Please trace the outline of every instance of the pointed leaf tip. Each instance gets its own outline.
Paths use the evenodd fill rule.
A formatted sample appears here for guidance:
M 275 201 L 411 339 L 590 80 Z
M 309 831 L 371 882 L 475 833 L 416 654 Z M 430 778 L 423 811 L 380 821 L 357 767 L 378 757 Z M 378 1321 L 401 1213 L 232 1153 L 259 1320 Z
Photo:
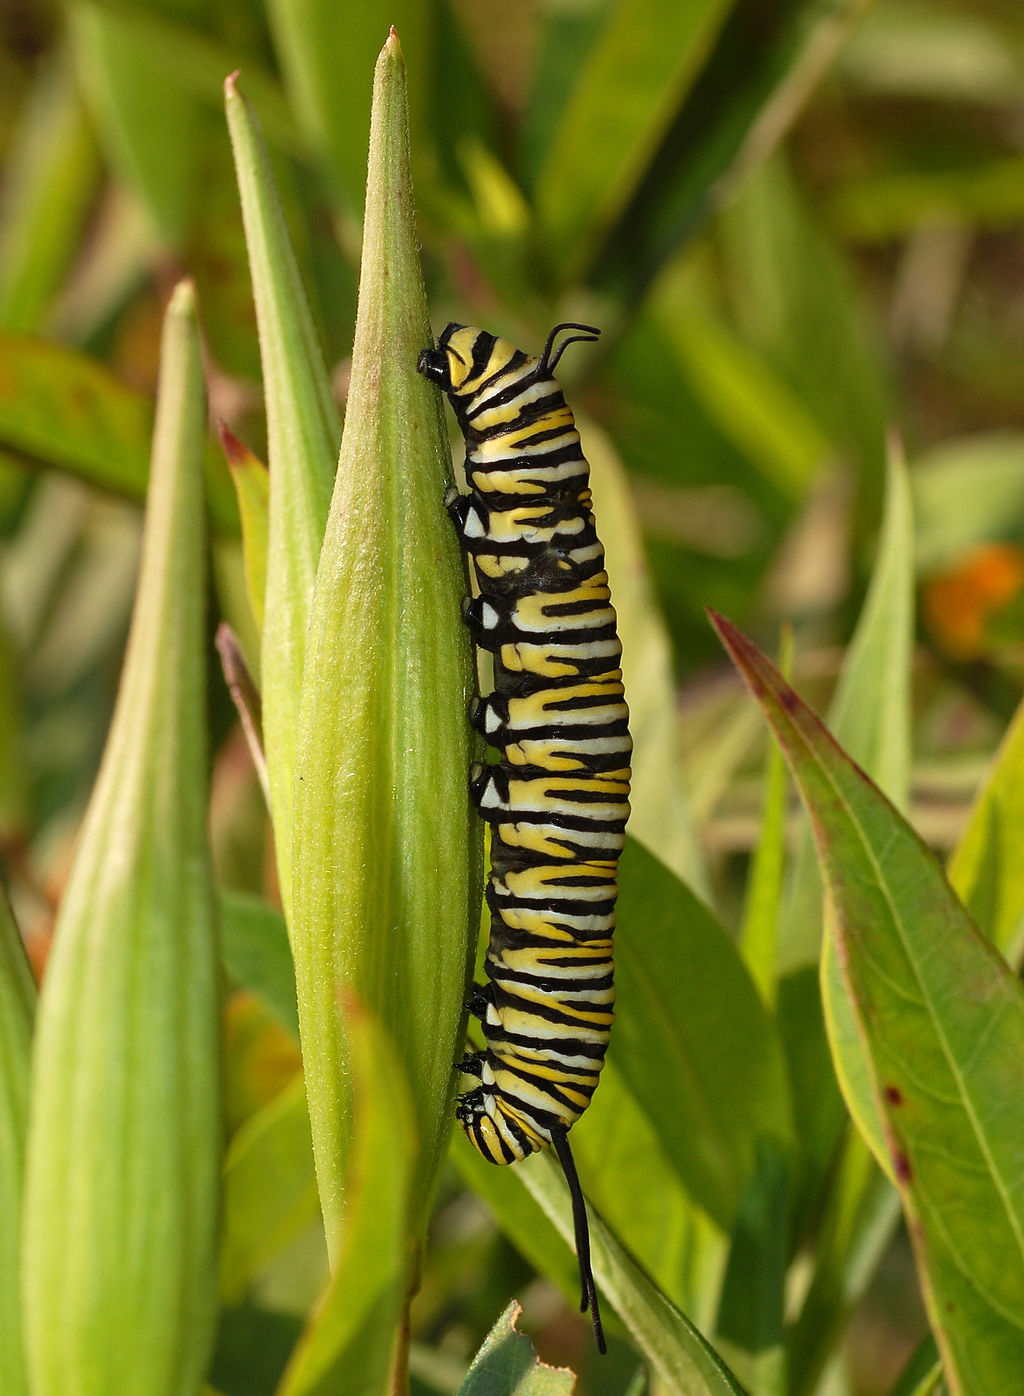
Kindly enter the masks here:
M 190 277 L 185 277 L 177 283 L 172 293 L 168 306 L 168 310 L 171 314 L 184 317 L 194 316 L 196 311 L 196 290 L 194 280 Z
M 225 78 L 224 85 L 225 98 L 229 99 L 238 95 L 237 90 L 237 82 L 240 76 L 240 69 L 236 69 Z

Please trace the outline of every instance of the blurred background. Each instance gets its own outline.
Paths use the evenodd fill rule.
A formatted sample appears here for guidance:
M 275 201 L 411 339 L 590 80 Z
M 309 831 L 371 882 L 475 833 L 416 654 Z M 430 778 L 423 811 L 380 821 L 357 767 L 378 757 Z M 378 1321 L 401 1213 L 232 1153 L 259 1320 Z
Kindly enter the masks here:
M 815 704 L 826 704 L 870 578 L 884 490 L 887 443 L 900 440 L 911 470 L 919 609 L 914 670 L 913 820 L 940 852 L 953 846 L 970 796 L 1020 696 L 1024 604 L 1024 11 L 1011 0 L 409 0 L 341 6 L 334 0 L 0 0 L 0 858 L 38 967 L 111 711 L 133 592 L 162 307 L 181 274 L 197 280 L 212 409 L 255 453 L 265 454 L 258 344 L 240 212 L 222 106 L 222 79 L 234 69 L 260 120 L 341 403 L 354 320 L 372 64 L 393 22 L 408 65 L 413 160 L 425 269 L 436 332 L 451 318 L 484 325 L 535 351 L 560 318 L 602 325 L 600 346 L 571 350 L 560 369 L 600 469 L 636 513 L 631 566 L 650 569 L 644 607 L 676 699 L 661 753 L 700 847 L 699 869 L 683 845 L 673 860 L 730 920 L 758 829 L 764 738 L 703 616 L 712 605 L 774 650 L 783 620 L 794 626 L 796 684 Z M 437 1268 L 427 1276 L 420 1322 L 460 1361 L 529 1271 L 455 1182 L 441 1204 Z M 211 687 L 215 758 L 212 829 L 224 885 L 270 895 L 267 821 L 219 676 Z M 297 1049 L 254 997 L 236 994 L 229 1011 L 232 1126 L 240 1125 L 294 1076 Z M 855 1344 L 847 1391 L 878 1391 L 922 1329 L 896 1252 L 861 1320 L 884 1340 Z M 216 603 L 251 646 L 230 482 L 211 443 Z M 307 1301 L 301 1245 L 280 1283 L 296 1316 Z M 245 1362 L 233 1346 L 227 1322 L 219 1360 Z M 861 1372 L 867 1347 L 882 1369 Z M 295 1334 L 282 1318 L 282 1353 Z

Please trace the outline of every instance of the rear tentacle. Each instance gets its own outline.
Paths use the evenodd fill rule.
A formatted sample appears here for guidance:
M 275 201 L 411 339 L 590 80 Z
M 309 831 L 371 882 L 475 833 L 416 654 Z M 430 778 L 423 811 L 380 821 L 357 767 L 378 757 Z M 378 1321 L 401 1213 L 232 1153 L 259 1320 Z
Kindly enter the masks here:
M 585 1312 L 590 1309 L 596 1344 L 601 1355 L 607 1351 L 600 1314 L 596 1286 L 591 1265 L 589 1231 L 585 1201 L 568 1141 L 567 1132 L 564 1128 L 553 1128 L 551 1132 L 552 1143 L 564 1173 L 571 1197 L 576 1247 L 581 1279 L 581 1300 L 580 1311 Z

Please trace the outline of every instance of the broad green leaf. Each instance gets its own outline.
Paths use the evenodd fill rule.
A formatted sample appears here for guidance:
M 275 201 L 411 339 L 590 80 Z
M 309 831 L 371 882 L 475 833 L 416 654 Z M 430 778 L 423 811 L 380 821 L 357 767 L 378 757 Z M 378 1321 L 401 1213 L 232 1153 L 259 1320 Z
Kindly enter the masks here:
M 225 1164 L 220 1276 L 221 1300 L 226 1304 L 241 1302 L 268 1264 L 318 1218 L 319 1211 L 308 1116 L 302 1075 L 247 1120 L 233 1136 Z
M 622 1246 L 593 1209 L 589 1208 L 593 1265 L 601 1292 L 608 1298 L 638 1346 L 672 1390 L 683 1396 L 743 1396 L 743 1388 L 701 1333 L 669 1301 Z M 573 1234 L 568 1194 L 555 1158 L 547 1150 L 516 1165 L 513 1171 L 567 1242 Z
M 459 613 L 466 584 L 462 556 L 441 501 L 451 468 L 439 394 L 416 370 L 418 354 L 431 342 L 408 165 L 404 67 L 398 40 L 390 36 L 376 68 L 360 297 L 344 436 L 306 641 L 295 780 L 293 941 L 303 1053 L 321 1197 L 330 1242 L 344 1211 L 345 1155 L 351 1124 L 343 1044 L 336 1006 L 336 985 L 348 983 L 389 1032 L 413 1090 L 421 1150 L 415 1210 L 425 1207 L 451 1130 L 455 1062 L 461 1049 L 467 972 L 479 929 L 481 824 L 469 802 L 466 774 L 477 744 L 465 716 L 475 680 L 470 643 Z
M 216 1311 L 216 1245 L 221 1142 L 219 978 L 212 879 L 206 829 L 205 541 L 202 472 L 205 414 L 201 357 L 191 285 L 184 283 L 174 292 L 165 321 L 152 467 L 137 600 L 115 714 L 58 920 L 37 1025 L 26 1180 L 24 1258 L 27 1349 L 35 1396 L 98 1396 L 121 1390 L 144 1396 L 177 1396 L 198 1386 L 208 1360 Z
M 614 1034 L 597 1093 L 572 1135 L 574 1157 L 587 1195 L 630 1252 L 643 1257 L 646 1271 L 673 1302 L 684 1309 L 706 1301 L 710 1290 L 716 1287 L 723 1250 L 722 1233 L 693 1202 L 667 1156 L 657 1128 L 641 1108 L 618 1067 Z M 578 1302 L 576 1275 L 566 1294 Z
M 20 1273 L 21 1257 L 20 1219 L 24 1184 L 25 1150 L 29 1110 L 29 1070 L 37 991 L 18 928 L 4 893 L 0 888 L 0 1191 L 8 1221 L 0 1230 L 0 1389 L 8 1396 L 28 1396 L 28 1379 L 23 1345 Z
M 791 1250 L 790 1187 L 790 1162 L 771 1140 L 760 1141 L 756 1170 L 740 1202 L 721 1291 L 714 1333 L 716 1345 L 744 1382 L 761 1396 L 781 1396 L 788 1391 L 783 1326 L 787 1267 Z
M 591 467 L 595 511 L 606 552 L 606 563 L 623 646 L 623 680 L 630 711 L 630 727 L 633 743 L 630 833 L 657 854 L 680 878 L 707 901 L 710 891 L 706 862 L 688 808 L 679 760 L 673 758 L 676 739 L 677 703 L 668 636 L 656 604 L 642 546 L 639 523 L 621 463 L 607 437 L 594 424 L 582 419 L 583 441 Z
M 914 623 L 913 524 L 909 480 L 895 443 L 890 456 L 886 505 L 876 565 L 858 625 L 845 660 L 828 719 L 836 737 L 888 795 L 898 809 L 905 809 L 909 799 L 911 756 L 911 673 Z M 836 1072 L 850 1111 L 878 1158 L 887 1157 L 865 1050 L 857 1030 L 853 1003 L 838 964 L 836 937 L 827 934 L 821 950 L 821 982 L 825 1019 Z M 814 870 L 815 908 L 818 904 L 820 875 Z
M 976 1394 L 1013 1389 L 1024 1369 L 1024 1126 L 1008 1104 L 1016 1097 L 1016 1065 L 1024 1051 L 1024 991 L 1005 963 L 973 926 L 929 850 L 753 646 L 729 623 L 717 618 L 716 627 L 776 732 L 812 816 L 843 966 L 867 1052 L 877 1108 L 885 1126 L 885 1153 L 903 1200 L 931 1321 L 954 1392 Z
M 219 896 L 219 910 L 221 930 L 221 949 L 225 965 L 232 979 L 261 996 L 282 1024 L 297 1037 L 298 1027 L 293 963 L 284 920 L 280 912 L 266 902 L 245 894 L 221 889 Z
M 755 1169 L 758 1137 L 772 1138 L 785 1149 L 791 1139 L 790 1110 L 780 1043 L 734 943 L 707 909 L 667 868 L 633 840 L 628 840 L 620 865 L 615 959 L 617 996 L 614 1037 L 617 1066 L 657 1131 L 666 1154 L 698 1203 L 726 1230 L 731 1228 L 742 1195 Z
M 948 865 L 949 880 L 978 926 L 1015 963 L 1021 952 L 1021 933 L 1024 920 L 1024 882 L 1019 875 L 1024 855 L 1024 705 L 1016 713 L 993 760 L 989 774 L 979 790 L 964 831 Z
M 220 429 L 221 439 L 237 494 L 241 522 L 247 592 L 258 631 L 262 633 L 267 572 L 269 498 L 270 487 L 269 474 L 264 464 L 222 423 Z
M 1003 539 L 1017 539 L 1024 519 L 1024 434 L 1005 432 L 971 436 L 944 442 L 916 458 L 911 478 L 916 521 L 916 558 L 919 571 L 930 572 L 948 566 L 977 544 Z
M 300 688 L 311 597 L 329 503 L 341 426 L 314 324 L 278 198 L 257 119 L 231 76 L 225 83 L 226 112 L 236 166 L 257 314 L 266 401 L 270 481 L 263 642 L 261 650 L 264 749 L 267 761 L 279 883 L 285 912 L 290 924 L 293 785 Z
M 70 7 L 71 36 L 79 78 L 106 153 L 122 180 L 139 196 L 165 243 L 176 248 L 182 247 L 194 214 L 205 116 L 190 93 L 155 62 L 149 37 L 94 0 L 75 0 Z
M 9 331 L 38 332 L 46 322 L 46 313 L 74 256 L 100 176 L 94 140 L 89 130 L 66 54 L 60 53 L 41 67 L 6 157 L 3 209 L 0 219 L 0 326 Z
M 497 1321 L 474 1358 L 465 1379 L 459 1388 L 458 1396 L 492 1396 L 499 1391 L 510 1396 L 571 1396 L 575 1389 L 575 1377 L 569 1369 L 550 1367 L 539 1360 L 529 1339 L 515 1328 L 523 1308 L 513 1300 Z
M 863 1129 L 879 1134 L 873 1094 L 868 1082 L 863 1051 L 828 936 L 822 949 L 822 891 L 810 833 L 805 825 L 798 840 L 780 942 L 780 1025 L 787 1051 L 804 1148 L 807 1196 L 812 1196 L 831 1161 L 844 1119 L 835 1081 L 837 1075 L 847 1103 Z M 911 712 L 910 681 L 913 646 L 913 523 L 906 473 L 894 443 L 889 465 L 886 501 L 874 572 L 829 714 L 831 726 L 853 755 L 900 807 L 908 802 L 911 753 Z M 826 1243 L 818 1259 L 825 1273 L 844 1264 L 843 1248 L 833 1253 Z
M 149 471 L 149 445 L 153 427 L 152 406 L 143 395 L 129 388 L 99 363 L 76 350 L 30 337 L 0 333 L 0 446 L 36 463 L 59 468 L 102 488 L 139 500 L 145 496 Z M 204 445 L 208 507 L 215 528 L 238 533 L 237 511 L 224 467 L 211 445 Z
M 517 1169 L 494 1166 L 482 1157 L 458 1128 L 452 1138 L 448 1157 L 464 1183 L 486 1203 L 499 1227 L 536 1271 L 550 1279 L 575 1307 L 579 1301 L 579 1274 L 571 1236 L 563 1238 L 528 1191 L 520 1185 Z
M 353 1135 L 346 1181 L 347 1213 L 341 1237 L 335 1238 L 333 1272 L 324 1296 L 296 1349 L 278 1389 L 279 1396 L 332 1396 L 341 1392 L 373 1394 L 398 1387 L 387 1379 L 393 1363 L 400 1371 L 408 1338 L 397 1339 L 403 1306 L 410 1284 L 409 1213 L 413 1192 L 416 1137 L 412 1103 L 398 1054 L 377 1021 L 351 999 L 341 1003 L 354 1099 Z
M 569 283 L 587 268 L 599 241 L 626 204 L 704 62 L 731 0 L 695 0 L 683 6 L 671 0 L 625 0 L 612 8 L 581 69 L 548 148 L 537 179 L 535 197 L 542 242 L 563 281 Z

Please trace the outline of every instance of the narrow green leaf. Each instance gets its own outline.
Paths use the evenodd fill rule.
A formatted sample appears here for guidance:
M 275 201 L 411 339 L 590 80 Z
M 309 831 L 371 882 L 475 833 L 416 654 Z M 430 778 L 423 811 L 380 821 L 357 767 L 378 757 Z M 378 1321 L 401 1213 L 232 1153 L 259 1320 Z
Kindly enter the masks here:
M 266 587 L 261 655 L 264 747 L 267 761 L 279 883 L 286 916 L 290 915 L 293 783 L 300 688 L 310 602 L 327 514 L 340 434 L 340 422 L 313 320 L 288 234 L 256 117 L 238 89 L 233 75 L 225 83 L 226 112 L 236 166 L 258 320 L 268 427 L 269 494 Z
M 21 1245 L 21 1217 L 29 1107 L 29 1070 L 36 1001 L 36 988 L 21 938 L 5 894 L 0 888 L 0 1197 L 4 1198 L 5 1225 L 0 1228 L 0 1389 L 8 1396 L 28 1396 L 28 1381 L 23 1344 L 20 1281 Z
M 1024 858 L 1024 704 L 1015 715 L 994 758 L 990 772 L 980 788 L 961 839 L 950 860 L 948 870 L 951 883 L 980 929 L 1015 963 L 1020 954 L 1022 926 L 1024 922 L 1024 883 L 1019 874 Z
M 613 7 L 581 70 L 545 156 L 536 184 L 535 199 L 543 242 L 563 280 L 569 283 L 585 271 L 601 238 L 628 201 L 707 56 L 732 0 L 696 0 L 683 6 L 672 0 L 625 0 Z
M 769 156 L 798 115 L 871 0 L 842 0 L 824 5 L 818 0 L 778 0 L 768 8 L 756 0 L 735 0 L 697 83 L 651 152 L 630 199 L 610 231 L 592 277 L 603 287 L 634 303 L 665 264 L 719 206 L 732 196 L 738 183 Z
M 745 183 L 741 194 L 725 212 L 722 221 L 725 284 L 743 335 L 795 394 L 831 443 L 833 455 L 856 463 L 864 474 L 861 489 L 872 495 L 885 458 L 885 434 L 889 410 L 884 353 L 869 326 L 853 277 L 815 210 L 807 205 L 785 155 L 779 152 Z
M 243 1123 L 232 1140 L 225 1166 L 223 1236 L 221 1247 L 220 1288 L 222 1303 L 239 1303 L 278 1254 L 320 1216 L 307 1108 L 302 1077 L 298 1075 L 280 1094 Z
M 317 1312 L 303 1336 L 278 1388 L 279 1396 L 334 1396 L 341 1391 L 375 1393 L 397 1388 L 387 1380 L 394 1361 L 401 1361 L 398 1327 L 409 1283 L 408 1212 L 413 1190 L 416 1138 L 412 1103 L 399 1058 L 385 1032 L 371 1015 L 350 1000 L 341 1006 L 354 1099 L 353 1133 L 346 1183 L 347 1213 L 342 1236 L 335 1240 L 333 1274 Z
M 673 1391 L 683 1396 L 743 1396 L 743 1388 L 701 1333 L 669 1301 L 622 1246 L 593 1209 L 589 1209 L 594 1269 L 600 1286 L 641 1350 Z M 547 1150 L 518 1164 L 512 1169 L 567 1242 L 573 1233 L 569 1197 L 555 1159 Z
M 417 1179 L 417 1214 L 432 1190 L 451 1130 L 456 1061 L 462 1048 L 463 1004 L 469 961 L 479 928 L 481 826 L 468 798 L 467 771 L 476 745 L 465 716 L 475 679 L 470 643 L 459 616 L 466 585 L 462 557 L 441 502 L 451 469 L 439 395 L 416 370 L 418 354 L 431 340 L 420 266 L 407 145 L 404 66 L 394 34 L 377 60 L 360 294 L 344 439 L 309 624 L 295 780 L 293 940 L 304 1060 L 321 1196 L 329 1238 L 336 1237 L 344 1203 L 345 1150 L 351 1127 L 344 1052 L 336 1005 L 337 985 L 346 983 L 376 1013 L 392 1038 L 412 1087 L 422 1151 Z
M 365 156 L 369 132 L 366 99 L 370 92 L 368 79 L 383 33 L 394 24 L 411 68 L 425 77 L 417 84 L 410 119 L 413 133 L 423 134 L 430 89 L 425 76 L 429 73 L 432 9 L 416 0 L 371 0 L 350 8 L 344 25 L 339 24 L 336 0 L 270 0 L 268 14 L 290 99 L 310 142 L 327 169 L 347 211 L 357 219 L 361 216 L 366 174 Z
M 742 924 L 739 937 L 740 950 L 764 1002 L 769 1008 L 774 1006 L 777 988 L 777 948 L 786 856 L 787 783 L 784 761 L 776 746 L 771 745 L 766 760 L 764 783 L 765 792 L 758 843 L 748 874 Z M 793 651 L 793 630 L 788 626 L 784 629 L 780 649 L 779 669 L 788 680 L 791 674 Z
M 76 350 L 29 336 L 0 333 L 0 448 L 71 473 L 91 484 L 134 499 L 144 499 L 149 473 L 149 445 L 153 427 L 152 405 L 143 395 L 131 389 L 99 363 Z M 212 524 L 221 531 L 238 533 L 238 514 L 221 454 L 204 445 L 208 503 Z
M 78 249 L 84 223 L 99 182 L 99 162 L 66 53 L 60 53 L 40 69 L 6 157 L 3 204 L 0 219 L 0 325 L 8 331 L 39 332 L 53 298 Z
M 662 864 L 630 838 L 621 862 L 615 956 L 617 997 L 614 1048 L 620 1071 L 658 1132 L 667 1155 L 695 1198 L 727 1231 L 731 1228 L 741 1196 L 756 1168 L 757 1137 L 772 1138 L 785 1148 L 791 1138 L 790 1110 L 780 1043 L 734 943 L 707 909 Z
M 514 1396 L 571 1396 L 575 1388 L 575 1375 L 568 1369 L 550 1367 L 539 1360 L 529 1339 L 515 1328 L 523 1308 L 513 1300 L 497 1321 L 474 1358 L 466 1377 L 458 1391 L 458 1396 L 492 1396 L 499 1391 Z
M 69 8 L 70 30 L 80 80 L 107 155 L 124 182 L 139 196 L 165 243 L 181 248 L 194 214 L 204 115 L 191 93 L 155 63 L 148 36 L 92 0 L 77 0 Z
M 283 1025 L 297 1038 L 298 1028 L 293 962 L 284 920 L 280 912 L 266 902 L 245 894 L 221 889 L 218 896 L 222 955 L 229 974 L 239 984 L 261 995 Z
M 269 521 L 269 474 L 263 462 L 244 446 L 225 425 L 220 423 L 220 436 L 237 494 L 241 523 L 247 592 L 258 631 L 262 633 L 266 588 Z
M 178 1396 L 198 1389 L 209 1355 L 215 1317 L 217 1200 L 221 1149 L 219 992 L 211 869 L 206 837 L 207 775 L 205 716 L 205 543 L 202 472 L 205 413 L 201 358 L 191 286 L 184 282 L 173 295 L 165 323 L 153 461 L 138 594 L 116 711 L 60 913 L 40 1008 L 34 1057 L 25 1210 L 25 1291 L 27 1348 L 35 1396 L 98 1396 L 125 1390 L 140 1396 Z
M 858 1027 L 867 1049 L 877 1110 L 885 1124 L 885 1149 L 904 1203 L 931 1320 L 954 1392 L 975 1394 L 1014 1389 L 1024 1364 L 1024 1127 L 1009 1106 L 1017 1092 L 1016 1065 L 1024 1051 L 1024 991 L 990 944 L 979 935 L 920 839 L 752 645 L 728 622 L 715 618 L 720 635 L 760 703 L 786 755 L 813 819 L 843 970 L 856 1006 Z
M 830 452 L 830 443 L 799 397 L 762 356 L 734 334 L 718 316 L 701 306 L 689 291 L 687 275 L 671 273 L 659 285 L 658 323 L 680 368 L 710 417 L 776 490 L 792 503 L 803 499 Z

